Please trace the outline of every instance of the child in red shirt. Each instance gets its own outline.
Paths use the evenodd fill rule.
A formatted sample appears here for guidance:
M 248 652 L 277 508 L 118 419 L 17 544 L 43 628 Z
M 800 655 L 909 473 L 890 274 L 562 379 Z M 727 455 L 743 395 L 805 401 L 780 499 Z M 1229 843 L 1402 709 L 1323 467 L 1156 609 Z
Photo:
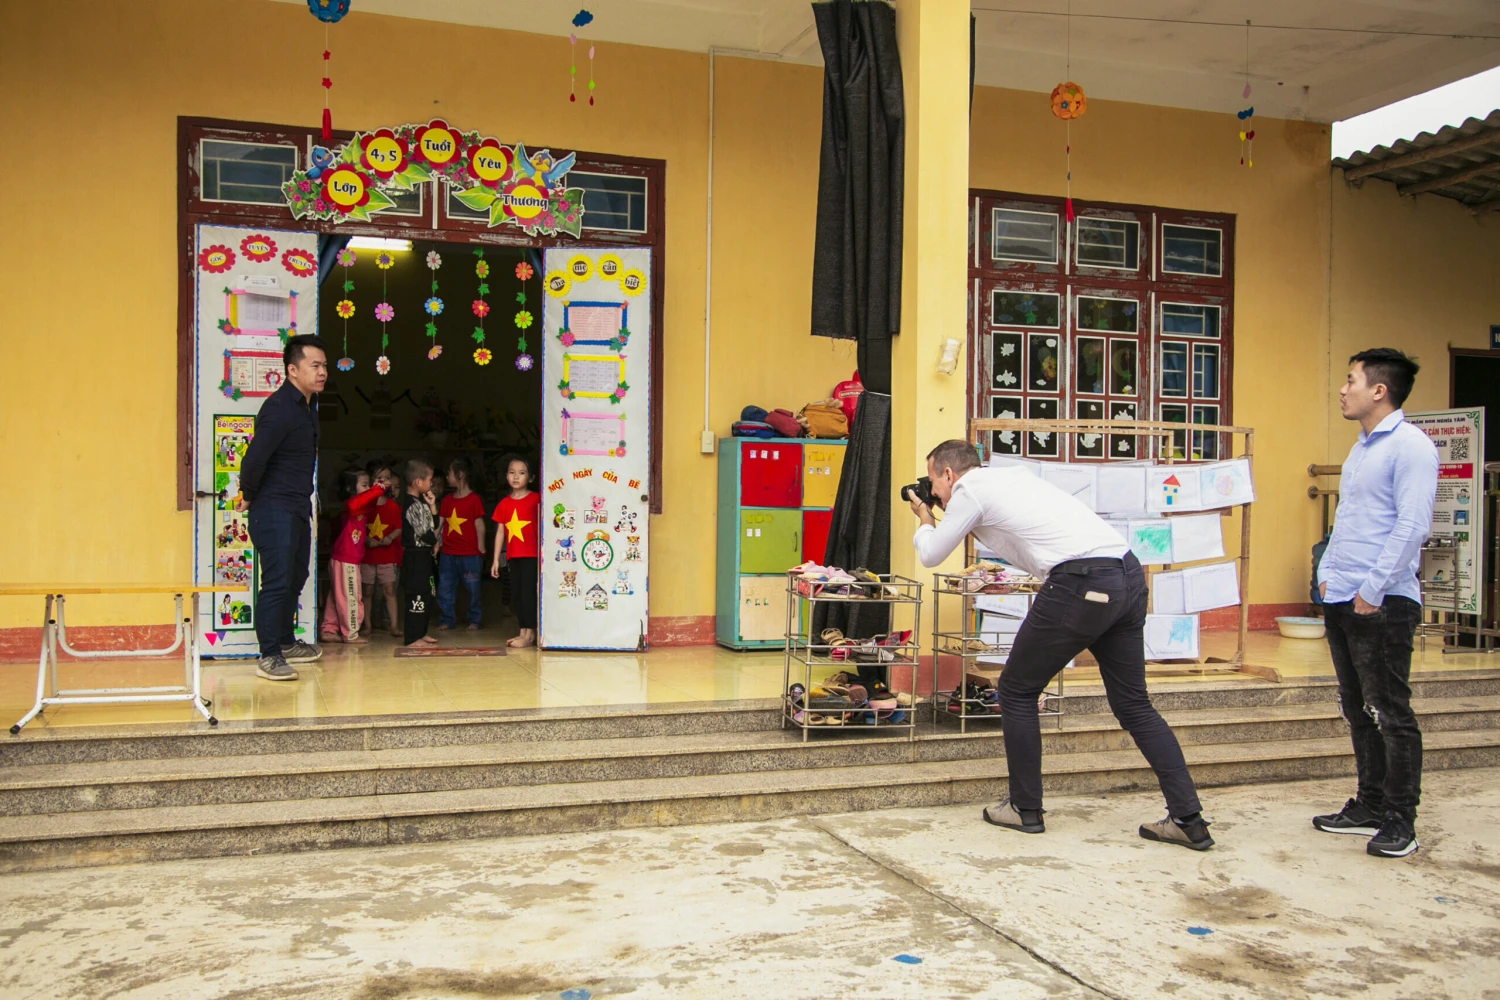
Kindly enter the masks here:
M 339 492 L 344 502 L 343 514 L 333 542 L 330 564 L 331 587 L 324 609 L 320 638 L 327 642 L 340 641 L 350 644 L 365 644 L 368 640 L 359 635 L 364 616 L 364 606 L 361 593 L 360 565 L 364 556 L 367 512 L 385 492 L 384 486 L 372 486 L 369 474 L 363 470 L 347 469 L 340 473 Z
M 470 487 L 472 468 L 467 459 L 457 458 L 448 463 L 445 479 L 454 492 L 442 497 L 439 508 L 439 533 L 441 552 L 439 563 L 437 600 L 439 613 L 438 631 L 446 631 L 455 627 L 457 588 L 461 580 L 468 595 L 468 631 L 479 631 L 481 624 L 480 557 L 485 551 L 485 514 L 483 501 Z
M 363 590 L 363 602 L 369 614 L 364 627 L 366 634 L 373 633 L 376 626 L 375 590 L 378 585 L 387 616 L 387 627 L 391 635 L 400 637 L 404 634 L 398 626 L 396 589 L 402 561 L 402 510 L 393 497 L 403 487 L 389 464 L 376 460 L 366 465 L 374 484 L 387 490 L 368 514 L 364 560 L 360 567 Z
M 526 459 L 512 455 L 507 461 L 506 481 L 510 491 L 496 506 L 492 519 L 504 529 L 503 538 L 497 534 L 490 576 L 499 578 L 501 548 L 503 543 L 510 573 L 511 606 L 521 631 L 506 644 L 512 647 L 527 647 L 536 643 L 538 584 L 538 552 L 540 496 L 529 488 L 533 479 Z

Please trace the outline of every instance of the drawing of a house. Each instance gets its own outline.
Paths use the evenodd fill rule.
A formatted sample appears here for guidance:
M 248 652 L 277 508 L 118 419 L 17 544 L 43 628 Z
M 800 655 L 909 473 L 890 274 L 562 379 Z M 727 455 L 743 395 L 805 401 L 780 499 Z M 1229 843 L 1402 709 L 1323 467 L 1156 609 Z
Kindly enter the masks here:
M 1173 474 L 1166 478 L 1162 483 L 1164 502 L 1166 506 L 1173 506 L 1180 490 L 1181 484 L 1177 477 Z

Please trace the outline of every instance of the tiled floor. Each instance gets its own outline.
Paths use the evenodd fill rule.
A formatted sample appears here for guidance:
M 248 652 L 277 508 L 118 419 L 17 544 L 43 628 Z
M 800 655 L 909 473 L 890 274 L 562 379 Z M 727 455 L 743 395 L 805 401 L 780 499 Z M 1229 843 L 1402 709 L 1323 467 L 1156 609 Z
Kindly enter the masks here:
M 224 720 L 280 719 L 769 698 L 782 690 L 782 655 L 778 652 L 736 653 L 712 646 L 661 648 L 645 654 L 617 654 L 516 651 L 505 657 L 398 658 L 392 655 L 396 640 L 380 635 L 367 647 L 328 645 L 320 662 L 300 667 L 301 680 L 274 684 L 257 678 L 250 660 L 204 661 L 204 685 L 216 716 Z M 166 684 L 181 681 L 180 659 L 98 663 L 63 662 L 58 669 L 62 687 Z M 1247 662 L 1276 667 L 1285 680 L 1332 676 L 1324 642 L 1285 639 L 1273 632 L 1250 633 Z M 191 721 L 194 717 L 187 705 L 56 706 L 27 727 Z M 0 664 L 0 722 L 7 724 L 27 712 L 35 696 L 35 662 Z M 1413 673 L 1500 668 L 1500 659 L 1473 654 L 1444 656 L 1435 642 L 1414 657 Z M 444 635 L 443 645 L 491 646 L 501 644 L 508 632 L 495 630 Z M 1262 681 L 1242 675 L 1216 673 L 1200 676 L 1153 666 L 1165 682 Z M 1205 656 L 1229 657 L 1234 652 L 1235 633 L 1205 633 L 1201 647 Z M 1097 670 L 1084 665 L 1067 672 L 1068 685 L 1098 684 Z

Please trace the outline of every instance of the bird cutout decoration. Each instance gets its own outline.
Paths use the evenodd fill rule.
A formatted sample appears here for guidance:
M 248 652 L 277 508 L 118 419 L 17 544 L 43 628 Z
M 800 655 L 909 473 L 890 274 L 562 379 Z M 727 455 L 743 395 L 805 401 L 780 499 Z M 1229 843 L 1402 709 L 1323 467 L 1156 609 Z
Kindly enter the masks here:
M 569 172 L 576 159 L 576 153 L 571 153 L 559 160 L 554 160 L 549 151 L 545 150 L 532 154 L 528 154 L 523 144 L 518 143 L 516 147 L 517 154 L 513 167 L 518 176 L 536 182 L 539 186 L 550 190 Z
M 309 10 L 325 27 L 325 47 L 322 52 L 323 70 L 321 85 L 325 92 L 325 101 L 321 123 L 321 140 L 325 143 L 332 142 L 332 125 L 329 95 L 332 85 L 330 66 L 331 53 L 328 43 L 329 34 L 328 25 L 339 22 L 349 11 L 352 0 L 307 0 Z
M 577 37 L 576 33 L 570 33 L 571 60 L 570 67 L 570 102 L 576 102 L 576 79 L 577 75 L 576 54 Z M 588 105 L 593 106 L 595 85 L 593 66 L 595 51 L 594 45 L 590 43 L 587 55 L 589 59 Z M 586 9 L 582 9 L 572 18 L 572 25 L 576 28 L 583 28 L 592 22 L 594 16 Z

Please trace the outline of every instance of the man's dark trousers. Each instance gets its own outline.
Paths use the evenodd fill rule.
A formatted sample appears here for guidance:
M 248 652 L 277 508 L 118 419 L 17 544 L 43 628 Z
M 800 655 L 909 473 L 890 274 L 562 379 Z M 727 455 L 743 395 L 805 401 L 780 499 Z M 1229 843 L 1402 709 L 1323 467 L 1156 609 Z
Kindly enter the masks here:
M 309 575 L 311 552 L 311 529 L 309 517 L 275 507 L 257 507 L 252 505 L 248 518 L 250 534 L 259 565 L 260 581 L 256 604 L 256 631 L 261 657 L 278 655 L 282 649 L 296 642 L 295 628 L 298 600 Z
M 1377 817 L 1394 810 L 1413 823 L 1419 801 L 1422 763 L 1422 737 L 1412 708 L 1409 679 L 1414 633 L 1422 612 L 1418 603 L 1406 597 L 1386 596 L 1379 610 L 1369 615 L 1356 614 L 1351 601 L 1324 605 L 1327 637 L 1338 683 L 1341 712 L 1350 727 L 1358 778 L 1357 799 Z
M 1011 802 L 1018 810 L 1042 808 L 1041 745 L 1037 699 L 1056 674 L 1079 653 L 1088 648 L 1098 662 L 1109 706 L 1154 770 L 1172 816 L 1180 818 L 1200 812 L 1200 804 L 1177 739 L 1149 700 L 1145 680 L 1143 631 L 1148 599 L 1144 572 L 1133 553 L 1121 559 L 1080 559 L 1058 565 L 1046 579 L 1018 633 L 999 683 Z

